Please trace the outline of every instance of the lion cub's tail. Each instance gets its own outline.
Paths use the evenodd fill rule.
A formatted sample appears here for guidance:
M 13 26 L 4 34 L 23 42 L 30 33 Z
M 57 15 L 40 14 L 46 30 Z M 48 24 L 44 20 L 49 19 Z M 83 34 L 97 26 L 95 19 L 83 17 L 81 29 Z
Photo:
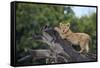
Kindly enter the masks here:
M 90 49 L 92 45 L 92 41 L 91 37 L 89 37 L 88 42 L 86 45 L 86 52 L 89 53 L 90 51 Z

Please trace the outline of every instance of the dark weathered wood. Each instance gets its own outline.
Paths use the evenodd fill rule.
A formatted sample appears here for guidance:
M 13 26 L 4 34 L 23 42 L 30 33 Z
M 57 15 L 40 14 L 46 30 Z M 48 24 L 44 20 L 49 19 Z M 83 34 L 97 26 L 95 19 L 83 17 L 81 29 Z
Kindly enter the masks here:
M 37 35 L 33 37 L 35 40 L 40 41 L 44 43 L 47 43 L 48 44 L 50 48 L 49 48 L 53 56 L 54 58 L 55 56 L 55 62 L 54 63 L 59 63 L 60 61 L 59 62 L 56 60 L 58 60 L 58 56 L 61 56 L 59 58 L 64 59 L 66 60 L 63 60 L 63 62 L 68 62 L 69 59 L 70 61 L 70 56 L 66 53 L 62 47 L 62 46 L 57 43 L 55 43 L 54 38 L 48 35 L 47 33 L 43 32 L 43 35 Z M 39 37 L 40 37 L 40 38 L 39 39 Z M 67 59 L 65 59 L 65 58 L 66 58 Z
M 35 60 L 37 60 L 37 59 L 45 59 L 46 60 L 46 63 L 61 63 L 62 61 L 60 60 L 60 61 L 58 60 L 58 58 L 63 60 L 63 62 L 68 62 L 67 59 L 63 57 L 63 56 L 57 55 L 50 50 L 49 49 L 37 49 L 38 50 L 28 49 L 29 55 L 25 56 L 19 59 L 18 62 L 22 62 L 25 61 L 27 59 L 31 58 L 31 56 L 35 62 Z M 58 62 L 59 61 L 59 62 Z
M 28 56 L 25 56 L 19 59 L 18 62 L 21 62 L 31 57 L 31 55 L 26 55 Z

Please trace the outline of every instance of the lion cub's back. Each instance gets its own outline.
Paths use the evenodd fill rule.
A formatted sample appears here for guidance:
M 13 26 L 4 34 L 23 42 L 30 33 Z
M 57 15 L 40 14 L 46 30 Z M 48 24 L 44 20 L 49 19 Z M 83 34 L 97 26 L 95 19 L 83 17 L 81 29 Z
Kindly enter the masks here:
M 77 39 L 82 41 L 87 40 L 91 39 L 90 38 L 90 36 L 88 34 L 84 33 L 74 33 L 74 37 L 75 35 Z
M 79 42 L 84 42 L 90 39 L 90 36 L 88 34 L 84 33 L 72 33 L 71 35 L 67 37 L 68 40 L 72 42 L 72 43 L 77 45 Z

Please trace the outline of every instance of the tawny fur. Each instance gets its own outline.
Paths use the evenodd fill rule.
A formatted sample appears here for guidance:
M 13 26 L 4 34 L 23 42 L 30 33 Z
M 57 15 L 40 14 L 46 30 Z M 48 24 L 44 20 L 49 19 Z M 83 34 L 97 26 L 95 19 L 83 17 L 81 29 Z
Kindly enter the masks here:
M 59 27 L 55 27 L 55 29 L 60 35 L 62 39 L 66 39 L 70 41 L 71 43 L 75 45 L 79 45 L 81 49 L 79 52 L 81 53 L 85 51 L 87 54 L 89 51 L 89 44 L 91 41 L 91 39 L 89 35 L 85 33 L 75 33 L 70 30 L 70 24 L 69 23 L 65 24 L 60 23 Z

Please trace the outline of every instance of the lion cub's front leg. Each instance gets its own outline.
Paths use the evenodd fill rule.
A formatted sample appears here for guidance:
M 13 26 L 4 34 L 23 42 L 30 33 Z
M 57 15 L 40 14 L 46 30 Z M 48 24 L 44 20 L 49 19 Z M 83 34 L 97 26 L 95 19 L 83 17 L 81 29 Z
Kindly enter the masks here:
M 60 28 L 56 27 L 54 29 L 59 33 L 62 39 L 66 39 L 66 36 L 62 34 L 62 32 Z
M 56 27 L 54 28 L 59 34 L 61 32 L 60 28 Z
M 60 35 L 62 39 L 66 39 L 66 36 L 61 34 L 62 35 Z

